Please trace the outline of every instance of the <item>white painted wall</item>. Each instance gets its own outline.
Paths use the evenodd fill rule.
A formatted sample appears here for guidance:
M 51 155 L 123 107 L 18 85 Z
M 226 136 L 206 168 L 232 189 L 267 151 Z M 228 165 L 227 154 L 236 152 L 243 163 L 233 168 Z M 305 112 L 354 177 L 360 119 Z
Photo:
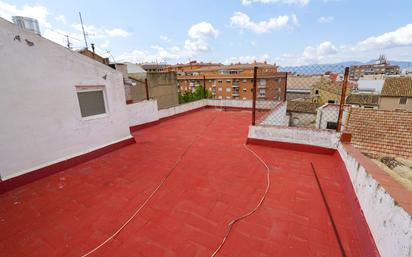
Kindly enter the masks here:
M 330 122 L 336 122 L 338 121 L 339 111 L 339 106 L 337 106 L 331 107 L 326 104 L 318 108 L 316 118 L 316 128 L 321 129 L 326 129 L 327 127 L 327 123 Z M 346 125 L 349 111 L 350 107 L 345 107 L 342 116 L 342 126 L 341 131 L 343 131 Z
M 159 114 L 157 102 L 156 100 L 145 100 L 140 102 L 127 105 L 127 108 L 129 120 L 129 124 L 130 126 L 134 126 L 159 120 Z
M 0 175 L 3 180 L 82 154 L 131 137 L 123 87 L 122 74 L 98 62 L 74 52 L 43 38 L 19 28 L 13 24 L 0 18 L 0 117 L 1 122 L 0 131 Z M 78 85 L 84 86 L 91 85 L 100 85 L 105 87 L 107 114 L 94 119 L 82 119 L 76 91 Z M 26 39 L 35 44 L 31 47 L 26 43 Z M 21 42 L 14 40 L 15 36 L 20 36 Z M 102 76 L 107 76 L 106 81 Z
M 206 104 L 205 100 L 199 100 L 197 101 L 192 102 L 184 104 L 183 104 L 173 107 L 159 110 L 159 118 L 163 118 L 186 112 L 192 110 L 204 107 Z
M 340 134 L 335 131 L 331 130 L 318 130 L 314 129 L 293 127 L 275 126 L 249 126 L 248 138 L 260 139 L 265 140 L 272 141 L 276 141 L 288 143 L 306 144 L 307 145 L 318 146 L 327 148 L 336 149 L 338 145 L 340 137 Z
M 262 125 L 269 125 L 284 126 L 288 126 L 289 124 L 289 118 L 290 118 L 287 114 L 287 101 L 279 103 L 278 104 L 272 111 L 271 109 L 270 113 L 259 123 Z
M 402 208 L 396 204 L 394 200 L 385 190 L 368 172 L 351 154 L 346 151 L 341 143 L 338 148 L 340 155 L 344 162 L 361 207 L 378 249 L 382 257 L 412 257 L 412 217 Z

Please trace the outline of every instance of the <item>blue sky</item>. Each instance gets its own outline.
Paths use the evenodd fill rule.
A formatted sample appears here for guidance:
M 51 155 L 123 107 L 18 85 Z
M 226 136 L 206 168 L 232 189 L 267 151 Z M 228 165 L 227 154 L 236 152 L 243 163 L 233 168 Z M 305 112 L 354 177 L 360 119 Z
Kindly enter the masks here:
M 108 50 L 116 61 L 148 62 L 152 61 L 173 63 L 194 60 L 221 62 L 250 62 L 254 60 L 275 62 L 281 65 L 293 65 L 313 63 L 331 63 L 350 60 L 367 61 L 375 58 L 382 53 L 392 60 L 412 60 L 412 17 L 410 13 L 412 1 L 390 0 L 365 0 L 361 1 L 349 0 L 230 0 L 162 1 L 158 0 L 144 1 L 69 1 L 18 0 L 10 1 L 0 0 L 0 17 L 8 19 L 13 15 L 21 15 L 36 18 L 40 21 L 43 36 L 64 45 L 66 44 L 65 34 L 70 35 L 74 49 L 84 46 L 79 23 L 78 11 L 81 11 L 88 35 L 88 41 L 96 44 L 99 53 L 109 57 Z

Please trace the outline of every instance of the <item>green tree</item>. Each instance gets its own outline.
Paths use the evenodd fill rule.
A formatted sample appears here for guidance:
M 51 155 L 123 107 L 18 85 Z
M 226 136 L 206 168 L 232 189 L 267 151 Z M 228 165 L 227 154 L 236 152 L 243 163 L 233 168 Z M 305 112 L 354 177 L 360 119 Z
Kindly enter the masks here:
M 184 93 L 179 93 L 179 103 L 181 104 L 190 102 L 198 100 L 207 98 L 211 98 L 212 95 L 211 94 L 208 90 L 204 91 L 204 87 L 200 85 L 195 88 L 194 92 L 190 91 L 182 92 Z

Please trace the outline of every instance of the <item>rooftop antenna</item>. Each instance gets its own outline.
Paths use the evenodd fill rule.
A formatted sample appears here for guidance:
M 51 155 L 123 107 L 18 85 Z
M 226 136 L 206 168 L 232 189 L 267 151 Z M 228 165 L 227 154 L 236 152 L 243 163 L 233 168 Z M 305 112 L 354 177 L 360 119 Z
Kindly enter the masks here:
M 88 49 L 88 45 L 86 37 L 86 33 L 85 32 L 83 23 L 82 19 L 81 12 L 79 12 L 79 15 L 82 28 L 84 39 L 86 48 Z

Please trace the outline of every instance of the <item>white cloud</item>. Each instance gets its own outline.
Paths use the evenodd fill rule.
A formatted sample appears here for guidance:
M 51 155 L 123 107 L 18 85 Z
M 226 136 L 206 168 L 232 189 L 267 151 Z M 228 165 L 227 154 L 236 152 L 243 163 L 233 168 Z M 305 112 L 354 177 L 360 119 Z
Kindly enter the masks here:
M 392 32 L 388 32 L 378 36 L 373 36 L 366 39 L 358 43 L 357 45 L 360 49 L 367 50 L 373 49 L 388 48 L 400 46 L 408 46 L 412 45 L 412 23 L 402 27 L 401 27 Z
M 64 15 L 59 15 L 55 17 L 56 20 L 62 22 L 64 24 L 66 24 L 66 19 Z
M 316 63 L 332 63 L 357 60 L 358 61 L 368 61 L 376 58 L 383 53 L 390 59 L 405 60 L 410 60 L 412 57 L 412 24 L 408 24 L 393 31 L 381 34 L 381 35 L 369 37 L 363 40 L 352 44 L 336 46 L 329 41 L 323 42 L 316 46 L 306 46 L 301 54 L 284 54 L 279 57 L 275 58 L 275 61 L 282 65 L 298 65 Z
M 265 33 L 277 29 L 288 28 L 292 28 L 299 25 L 298 19 L 295 14 L 289 15 L 284 15 L 276 17 L 269 18 L 267 21 L 253 22 L 247 14 L 240 12 L 235 12 L 233 16 L 230 19 L 230 23 L 232 27 L 243 29 L 250 30 L 256 33 Z
M 213 27 L 210 23 L 205 22 L 201 22 L 191 26 L 188 32 L 189 37 L 193 39 L 200 39 L 211 38 L 215 38 L 217 37 L 219 33 L 218 30 Z
M 120 28 L 107 29 L 100 27 L 94 26 L 96 25 L 90 24 L 92 25 L 84 25 L 84 29 L 88 37 L 88 38 L 95 39 L 104 39 L 110 37 L 126 37 L 130 35 L 130 33 Z M 82 33 L 82 25 L 80 24 L 72 24 L 72 27 L 79 32 Z
M 50 28 L 51 26 L 47 19 L 49 13 L 46 7 L 40 5 L 36 5 L 32 6 L 25 4 L 21 9 L 17 8 L 17 6 L 6 3 L 2 1 L 0 1 L 0 17 L 2 17 L 10 21 L 12 16 L 24 16 L 33 18 L 38 20 L 38 21 L 40 25 L 45 27 L 46 28 Z
M 124 30 L 120 28 L 115 28 L 111 29 L 106 29 L 105 31 L 109 37 L 126 37 L 130 35 L 130 33 L 125 30 Z
M 196 24 L 192 25 L 188 31 L 188 39 L 186 39 L 184 43 L 184 47 L 189 53 L 189 55 L 194 55 L 200 52 L 205 52 L 211 50 L 207 41 L 214 38 L 218 37 L 219 31 L 213 27 L 210 23 L 205 22 L 201 22 Z
M 256 41 L 250 41 L 251 46 L 256 46 Z
M 267 53 L 259 57 L 253 56 L 243 56 L 231 57 L 227 59 L 223 62 L 224 64 L 243 63 L 253 63 L 254 61 L 261 62 L 267 61 L 271 58 L 270 57 Z
M 105 40 L 101 45 L 100 43 L 100 48 L 106 49 L 106 47 L 107 49 L 110 44 L 110 41 L 109 40 Z
M 210 51 L 209 40 L 216 38 L 219 34 L 219 31 L 213 27 L 210 23 L 205 22 L 201 22 L 191 26 L 188 31 L 188 37 L 182 44 L 169 47 L 164 47 L 157 45 L 151 46 L 151 50 L 149 51 L 134 50 L 130 52 L 126 52 L 118 56 L 116 59 L 120 61 L 128 61 L 137 63 L 142 62 L 167 62 L 180 60 L 190 58 L 203 52 Z M 165 36 L 160 36 L 160 39 L 166 42 L 170 42 L 169 38 Z
M 272 4 L 276 3 L 291 4 L 302 6 L 308 5 L 307 4 L 311 1 L 309 0 L 241 0 L 242 5 L 250 5 L 253 3 Z
M 166 36 L 162 35 L 160 37 L 161 40 L 167 43 L 171 42 L 171 39 Z
M 318 18 L 318 23 L 325 24 L 325 23 L 329 23 L 333 22 L 334 18 L 333 16 L 329 16 L 325 17 L 326 16 L 322 16 Z

